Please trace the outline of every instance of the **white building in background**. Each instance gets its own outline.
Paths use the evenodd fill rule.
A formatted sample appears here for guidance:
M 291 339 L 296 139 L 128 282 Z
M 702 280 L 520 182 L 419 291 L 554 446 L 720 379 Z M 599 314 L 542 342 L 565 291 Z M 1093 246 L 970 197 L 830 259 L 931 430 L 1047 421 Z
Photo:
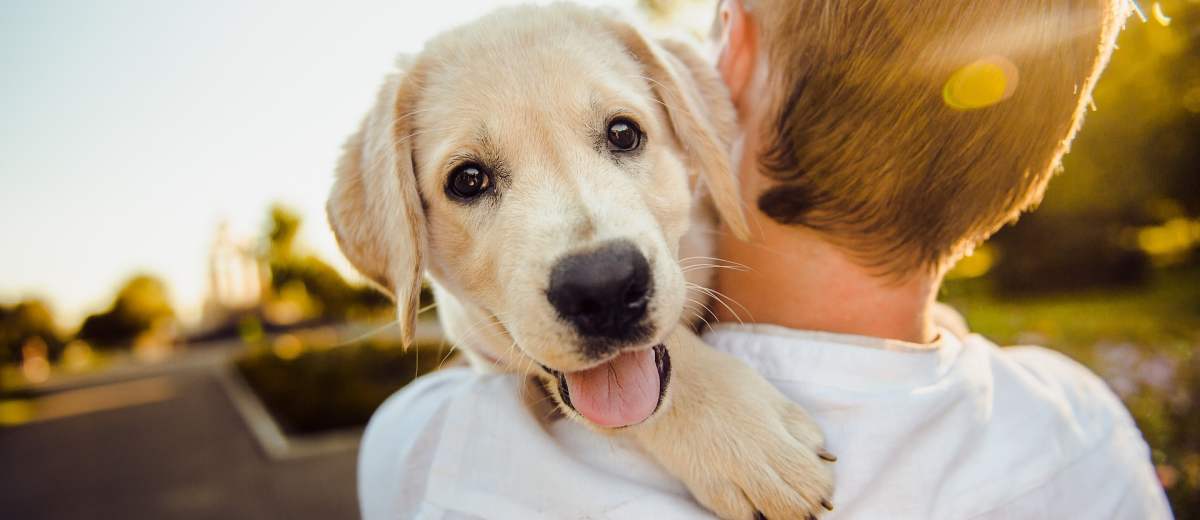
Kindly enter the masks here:
M 222 223 L 218 227 L 216 236 L 210 250 L 208 267 L 209 271 L 207 293 L 201 323 L 201 330 L 221 325 L 234 315 L 257 307 L 261 302 L 265 285 L 269 276 L 267 269 L 260 257 L 258 249 L 253 239 L 234 236 L 227 223 Z

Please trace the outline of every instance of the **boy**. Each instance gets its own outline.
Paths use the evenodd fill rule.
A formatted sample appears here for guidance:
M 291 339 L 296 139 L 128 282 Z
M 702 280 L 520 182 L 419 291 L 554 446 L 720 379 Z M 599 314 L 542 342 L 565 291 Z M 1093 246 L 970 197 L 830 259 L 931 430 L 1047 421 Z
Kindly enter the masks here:
M 1039 348 L 1003 349 L 965 330 L 961 318 L 934 302 L 944 274 L 962 254 L 1036 202 L 1074 135 L 1130 6 L 1123 0 L 990 0 L 986 2 L 723 0 L 718 67 L 738 107 L 743 147 L 739 176 L 757 240 L 721 239 L 717 256 L 749 268 L 719 271 L 717 289 L 741 304 L 755 325 L 720 325 L 705 341 L 748 362 L 815 416 L 840 460 L 836 469 L 838 516 L 869 518 L 1167 518 L 1170 512 L 1149 460 L 1149 450 L 1122 404 L 1097 377 L 1064 356 Z

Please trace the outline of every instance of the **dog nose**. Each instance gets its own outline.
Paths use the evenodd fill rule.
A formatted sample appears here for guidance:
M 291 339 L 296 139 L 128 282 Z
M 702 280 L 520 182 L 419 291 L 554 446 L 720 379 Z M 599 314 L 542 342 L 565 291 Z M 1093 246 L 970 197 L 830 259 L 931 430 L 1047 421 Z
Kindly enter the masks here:
M 616 241 L 589 252 L 573 254 L 560 259 L 552 270 L 547 295 L 550 302 L 562 318 L 572 324 L 582 336 L 610 339 L 628 339 L 637 334 L 638 325 L 646 313 L 651 287 L 650 267 L 646 257 L 629 241 Z

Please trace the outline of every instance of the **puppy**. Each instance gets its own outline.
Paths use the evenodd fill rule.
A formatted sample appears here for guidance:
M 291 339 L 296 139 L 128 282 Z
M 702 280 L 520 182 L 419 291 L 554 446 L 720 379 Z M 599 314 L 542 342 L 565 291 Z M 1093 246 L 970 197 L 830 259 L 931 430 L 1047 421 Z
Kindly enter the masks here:
M 520 372 L 538 378 L 566 415 L 608 434 L 629 436 L 686 486 L 700 503 L 724 518 L 806 518 L 829 507 L 832 478 L 821 434 L 808 416 L 742 363 L 703 344 L 682 320 L 691 287 L 703 286 L 703 269 L 681 270 L 680 258 L 707 256 L 716 213 L 731 231 L 745 236 L 746 227 L 728 157 L 735 114 L 717 74 L 687 45 L 648 39 L 632 26 L 604 12 L 559 4 L 502 10 L 435 38 L 415 57 L 400 59 L 399 71 L 387 77 L 373 109 L 347 143 L 328 204 L 329 220 L 342 249 L 355 267 L 394 297 L 404 338 L 411 339 L 423 275 L 431 281 L 445 330 L 476 366 Z

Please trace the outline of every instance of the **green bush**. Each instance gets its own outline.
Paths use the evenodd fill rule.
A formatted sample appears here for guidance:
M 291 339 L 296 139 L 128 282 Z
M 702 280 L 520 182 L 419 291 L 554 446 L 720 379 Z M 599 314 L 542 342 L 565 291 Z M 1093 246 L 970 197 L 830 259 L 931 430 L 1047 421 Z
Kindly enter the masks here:
M 290 434 L 305 434 L 340 428 L 364 425 L 378 406 L 390 395 L 417 377 L 448 363 L 448 350 L 440 345 L 421 345 L 405 350 L 399 344 L 380 341 L 369 341 L 343 346 L 315 349 L 297 345 L 300 350 L 295 353 L 277 348 L 259 347 L 236 362 L 239 371 L 284 429 Z

